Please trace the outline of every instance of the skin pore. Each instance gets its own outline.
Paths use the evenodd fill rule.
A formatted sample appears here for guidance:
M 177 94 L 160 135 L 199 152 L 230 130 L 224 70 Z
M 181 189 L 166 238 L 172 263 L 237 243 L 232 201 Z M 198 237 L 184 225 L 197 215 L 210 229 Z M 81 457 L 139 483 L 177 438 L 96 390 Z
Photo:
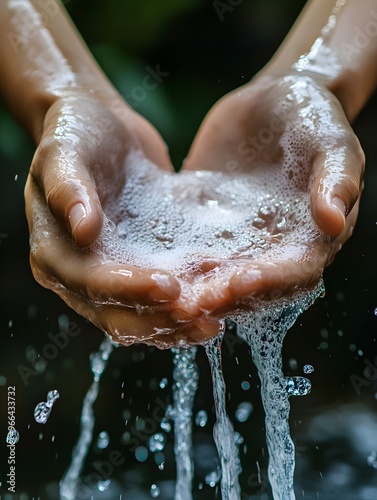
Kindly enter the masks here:
M 313 285 L 352 232 L 357 217 L 364 165 L 364 155 L 350 125 L 376 86 L 377 37 L 368 36 L 368 26 L 377 10 L 377 0 L 366 0 L 361 10 L 358 0 L 349 0 L 343 7 L 339 1 L 313 0 L 309 2 L 287 38 L 270 62 L 252 81 L 222 98 L 208 113 L 193 143 L 184 166 L 185 171 L 207 170 L 259 182 L 261 166 L 280 165 L 284 169 L 286 152 L 295 146 L 289 139 L 301 132 L 300 151 L 292 152 L 295 162 L 305 155 L 304 178 L 298 189 L 309 197 L 312 217 L 324 236 L 314 239 L 294 258 L 285 255 L 274 261 L 234 258 L 230 272 L 216 274 L 214 270 L 228 268 L 223 255 L 202 259 L 201 270 L 179 277 L 165 269 L 133 266 L 112 260 L 87 249 L 100 235 L 104 217 L 104 207 L 116 199 L 127 181 L 128 167 L 135 154 L 157 165 L 157 178 L 173 171 L 165 143 L 155 128 L 127 104 L 98 67 L 61 5 L 54 0 L 4 0 L 0 12 L 0 30 L 7 34 L 0 48 L 0 58 L 3 69 L 0 78 L 0 92 L 12 113 L 34 139 L 36 148 L 25 190 L 26 210 L 31 238 L 31 267 L 37 280 L 60 295 L 71 307 L 116 338 L 129 336 L 129 343 L 134 341 L 174 343 L 178 341 L 201 342 L 217 334 L 219 318 L 238 310 L 247 297 L 268 298 L 276 291 L 288 295 L 298 289 Z M 337 5 L 339 9 L 334 28 L 327 34 L 322 32 Z M 268 143 L 255 142 L 263 128 L 270 130 Z M 355 25 L 367 33 L 363 45 L 356 38 Z M 189 294 L 184 284 L 199 285 L 199 293 Z

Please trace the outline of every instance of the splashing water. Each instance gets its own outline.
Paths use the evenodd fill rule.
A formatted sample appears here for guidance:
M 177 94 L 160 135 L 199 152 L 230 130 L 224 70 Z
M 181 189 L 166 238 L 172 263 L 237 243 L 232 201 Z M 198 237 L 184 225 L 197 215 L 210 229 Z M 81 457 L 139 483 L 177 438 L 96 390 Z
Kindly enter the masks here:
M 314 372 L 314 367 L 312 365 L 306 364 L 308 365 L 304 365 L 303 370 L 303 371 L 305 374 L 309 374 Z
M 240 464 L 237 447 L 235 443 L 235 438 L 233 426 L 226 412 L 225 403 L 225 385 L 222 373 L 221 354 L 221 347 L 224 331 L 224 326 L 217 337 L 205 345 L 205 349 L 210 365 L 212 377 L 214 400 L 217 419 L 213 429 L 213 434 L 221 465 L 221 491 L 223 500 L 238 500 L 240 497 L 240 488 L 238 480 L 238 475 L 240 471 Z
M 176 461 L 177 475 L 175 494 L 175 500 L 192 500 L 192 494 L 193 469 L 192 450 L 192 420 L 194 399 L 198 385 L 199 374 L 195 360 L 197 349 L 195 346 L 187 349 L 181 348 L 172 348 L 174 368 L 173 374 L 174 382 L 173 390 L 174 406 L 173 410 L 175 442 L 174 447 Z
M 203 428 L 207 424 L 208 420 L 208 416 L 206 411 L 204 410 L 200 410 L 197 414 L 195 418 L 195 421 L 196 425 Z
M 284 377 L 282 371 L 282 349 L 284 337 L 299 315 L 313 303 L 315 299 L 323 293 L 323 286 L 322 282 L 315 290 L 297 295 L 290 300 L 284 299 L 267 306 L 258 308 L 253 314 L 240 315 L 234 319 L 238 326 L 238 333 L 247 343 L 251 347 L 252 358 L 257 368 L 261 382 L 261 392 L 263 404 L 265 410 L 266 438 L 269 455 L 268 473 L 274 500 L 294 500 L 293 479 L 295 460 L 295 452 L 294 445 L 290 436 L 289 423 L 289 413 L 290 407 L 288 399 L 290 395 L 306 395 L 310 390 L 310 381 L 303 377 Z
M 116 345 L 111 341 L 109 337 L 105 337 L 100 346 L 98 351 L 91 356 L 91 368 L 93 375 L 93 381 L 84 399 L 81 416 L 81 425 L 80 434 L 72 453 L 72 457 L 71 462 L 64 476 L 61 481 L 59 490 L 60 500 L 75 500 L 77 491 L 79 478 L 93 438 L 93 431 L 95 420 L 94 418 L 93 405 L 97 398 L 99 390 L 99 383 L 102 375 L 107 365 L 108 360 L 113 349 Z
M 103 431 L 99 433 L 96 444 L 98 449 L 102 450 L 107 448 L 110 442 L 109 435 L 106 431 Z
M 6 439 L 6 443 L 10 445 L 15 445 L 19 440 L 19 433 L 16 429 L 12 428 L 11 428 L 7 434 Z
M 47 397 L 47 402 L 42 402 L 38 404 L 35 408 L 34 413 L 34 417 L 37 423 L 45 424 L 47 421 L 51 413 L 53 405 L 60 396 L 59 392 L 57 390 L 53 390 L 48 392 Z

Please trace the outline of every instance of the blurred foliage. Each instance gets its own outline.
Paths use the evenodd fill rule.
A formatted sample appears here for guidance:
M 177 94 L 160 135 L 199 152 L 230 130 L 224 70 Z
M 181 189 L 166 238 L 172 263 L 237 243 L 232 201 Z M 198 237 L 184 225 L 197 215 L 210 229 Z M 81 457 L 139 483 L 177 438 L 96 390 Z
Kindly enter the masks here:
M 71 13 L 72 17 L 77 20 L 77 24 L 85 39 L 90 43 L 95 39 L 100 40 L 106 40 L 111 39 L 115 43 L 120 45 L 129 52 L 133 52 L 148 48 L 156 41 L 167 26 L 177 15 L 184 14 L 200 5 L 200 0 L 144 0 L 140 1 L 120 0 L 96 0 L 71 0 L 66 3 L 67 10 Z

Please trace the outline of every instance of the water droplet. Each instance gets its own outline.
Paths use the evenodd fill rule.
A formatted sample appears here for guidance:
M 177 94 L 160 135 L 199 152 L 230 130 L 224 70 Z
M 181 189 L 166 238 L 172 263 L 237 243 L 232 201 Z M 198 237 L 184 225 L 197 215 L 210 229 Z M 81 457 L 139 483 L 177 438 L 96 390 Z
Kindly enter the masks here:
M 374 315 L 377 316 L 377 306 L 374 310 Z
M 162 389 L 165 389 L 163 388 L 167 387 L 168 383 L 168 379 L 166 377 L 162 379 L 159 383 L 159 387 Z
M 311 382 L 307 378 L 303 377 L 286 377 L 286 389 L 289 396 L 303 396 L 309 394 L 311 390 Z
M 175 417 L 175 411 L 172 405 L 168 405 L 166 409 L 165 415 L 167 419 L 173 420 Z
M 251 403 L 247 402 L 243 402 L 238 405 L 238 406 L 235 413 L 235 417 L 238 422 L 246 422 L 251 414 L 253 409 L 253 405 Z
M 53 391 L 49 391 L 47 395 L 47 403 L 50 403 L 51 407 L 55 402 L 60 396 L 59 392 L 56 390 L 51 390 Z
M 377 455 L 376 451 L 372 451 L 370 455 L 368 456 L 367 460 L 367 464 L 371 467 L 375 469 L 377 469 Z
M 108 447 L 109 443 L 109 435 L 106 431 L 102 431 L 98 436 L 97 441 L 97 448 L 100 449 L 105 449 Z
M 207 423 L 208 421 L 208 416 L 205 410 L 200 410 L 197 414 L 195 418 L 195 421 L 196 425 L 203 428 Z
M 109 487 L 111 483 L 111 481 L 112 480 L 109 479 L 105 480 L 98 482 L 97 487 L 100 492 L 106 491 Z
M 214 488 L 219 481 L 221 476 L 221 473 L 219 469 L 215 469 L 217 470 L 211 472 L 205 476 L 205 480 L 206 484 L 213 488 Z
M 235 431 L 234 433 L 234 437 L 235 443 L 238 447 L 239 446 L 244 443 L 244 439 L 242 435 L 239 432 Z
M 162 470 L 164 469 L 165 457 L 164 453 L 160 452 L 156 452 L 154 455 L 154 460 L 155 462 L 158 466 L 160 470 Z
M 314 372 L 314 367 L 312 365 L 306 364 L 308 365 L 304 365 L 303 370 L 303 371 L 305 374 L 309 374 L 313 372 Z
M 19 433 L 16 429 L 12 428 L 13 429 L 10 429 L 6 437 L 6 440 L 7 444 L 14 445 L 19 442 Z
M 160 433 L 156 433 L 150 437 L 148 441 L 149 450 L 152 452 L 161 451 L 164 449 L 165 445 L 165 438 L 164 434 Z
M 135 453 L 135 458 L 140 462 L 144 462 L 147 460 L 148 456 L 148 450 L 144 446 L 140 446 L 136 448 Z
M 150 489 L 150 494 L 152 498 L 156 498 L 159 497 L 160 493 L 160 490 L 156 484 L 152 484 L 151 488 Z
M 250 388 L 250 383 L 247 381 L 243 381 L 241 384 L 241 388 L 245 391 L 249 390 Z
M 37 405 L 34 410 L 34 417 L 37 423 L 45 424 L 50 416 L 53 406 L 55 402 L 60 396 L 57 390 L 51 390 L 47 395 L 47 402 L 42 402 Z
M 297 360 L 293 358 L 289 359 L 289 365 L 292 370 L 296 370 L 298 365 Z
M 166 432 L 170 432 L 171 430 L 171 424 L 169 420 L 165 417 L 161 420 L 160 425 L 161 429 L 162 429 Z

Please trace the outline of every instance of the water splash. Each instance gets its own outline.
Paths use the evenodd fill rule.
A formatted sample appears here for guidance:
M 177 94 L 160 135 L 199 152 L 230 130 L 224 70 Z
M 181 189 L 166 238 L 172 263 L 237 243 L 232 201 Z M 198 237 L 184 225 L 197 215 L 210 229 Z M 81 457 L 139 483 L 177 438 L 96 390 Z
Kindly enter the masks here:
M 60 396 L 59 392 L 57 390 L 53 390 L 48 392 L 47 397 L 47 402 L 42 402 L 36 405 L 34 412 L 34 417 L 37 423 L 45 424 L 47 421 L 51 413 L 53 405 Z
M 99 433 L 96 444 L 98 449 L 103 450 L 101 449 L 106 449 L 108 446 L 110 441 L 109 434 L 105 431 L 103 431 Z
M 236 445 L 233 426 L 226 412 L 225 403 L 225 385 L 222 373 L 221 352 L 221 345 L 224 332 L 224 325 L 222 330 L 217 337 L 205 345 L 206 352 L 209 362 L 212 376 L 214 400 L 217 419 L 213 430 L 214 440 L 217 448 L 221 466 L 221 491 L 223 500 L 239 500 L 240 496 L 240 488 L 238 480 L 238 475 L 240 471 L 240 462 L 238 456 L 238 450 Z
M 195 421 L 196 425 L 203 428 L 207 424 L 208 420 L 208 416 L 206 411 L 204 410 L 200 410 L 197 414 L 195 418 Z
M 261 382 L 261 390 L 262 400 L 265 412 L 266 432 L 266 438 L 269 455 L 268 475 L 275 500 L 294 500 L 293 478 L 295 463 L 295 448 L 290 436 L 289 423 L 289 395 L 306 395 L 310 390 L 310 381 L 303 377 L 284 377 L 282 370 L 282 350 L 284 337 L 299 315 L 311 305 L 323 292 L 323 285 L 322 280 L 316 289 L 297 295 L 289 300 L 283 299 L 271 305 L 259 308 L 251 315 L 240 315 L 234 319 L 238 325 L 238 333 L 247 343 L 251 347 L 252 358 L 257 368 Z
M 6 443 L 10 445 L 14 445 L 18 443 L 20 438 L 19 433 L 16 429 L 12 428 L 11 428 L 7 434 L 6 439 Z
M 99 390 L 99 383 L 106 366 L 111 353 L 116 345 L 111 340 L 109 337 L 105 337 L 100 346 L 98 351 L 91 355 L 91 368 L 93 375 L 93 381 L 84 399 L 81 415 L 81 423 L 80 434 L 72 453 L 72 457 L 71 462 L 61 481 L 59 490 L 60 500 L 75 500 L 77 491 L 79 478 L 93 438 L 93 431 L 95 420 L 94 418 L 93 405 L 97 398 Z
M 310 393 L 311 389 L 311 383 L 308 379 L 304 377 L 297 376 L 295 377 L 285 377 L 286 385 L 286 390 L 289 396 L 304 396 Z
M 303 371 L 305 374 L 309 374 L 314 372 L 314 367 L 311 365 L 308 364 L 303 366 Z
M 150 489 L 150 494 L 152 498 L 156 498 L 160 496 L 160 490 L 156 484 L 152 484 L 152 485 Z
M 253 410 L 253 405 L 249 402 L 243 402 L 238 405 L 235 413 L 235 417 L 238 422 L 246 422 L 251 414 Z
M 173 390 L 174 406 L 172 414 L 174 421 L 174 430 L 175 442 L 174 447 L 177 471 L 177 476 L 175 494 L 175 500 L 192 500 L 193 463 L 192 456 L 192 419 L 194 399 L 198 385 L 199 374 L 195 360 L 197 349 L 195 346 L 187 349 L 181 348 L 172 348 L 174 368 L 173 375 L 174 381 Z
M 148 443 L 149 450 L 152 452 L 162 451 L 164 449 L 165 445 L 165 435 L 162 433 L 155 433 L 149 438 Z

